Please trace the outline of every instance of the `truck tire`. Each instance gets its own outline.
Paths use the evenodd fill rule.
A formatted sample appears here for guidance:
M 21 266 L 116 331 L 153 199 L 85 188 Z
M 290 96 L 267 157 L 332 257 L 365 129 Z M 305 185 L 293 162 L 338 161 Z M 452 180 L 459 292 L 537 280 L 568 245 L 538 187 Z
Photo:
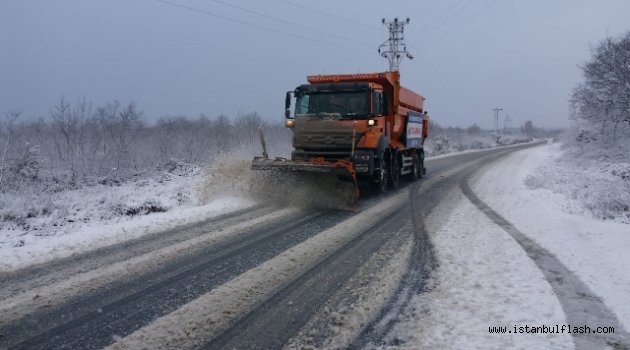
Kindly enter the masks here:
M 411 181 L 415 181 L 422 177 L 422 166 L 419 159 L 418 154 L 419 153 L 414 153 L 412 156 L 412 167 L 411 172 L 409 178 Z
M 425 155 L 423 151 L 420 154 L 420 170 L 421 168 L 420 176 L 418 177 L 422 177 L 426 175 L 427 173 L 427 169 L 426 169 L 424 161 L 425 161 Z
M 401 164 L 398 152 L 390 152 L 390 164 L 389 168 L 388 185 L 389 189 L 395 189 L 399 186 L 400 180 Z
M 417 162 L 414 166 L 414 172 L 417 174 L 416 179 L 421 179 L 426 173 L 426 169 L 424 166 L 424 153 L 421 151 L 416 153 L 416 159 L 413 161 L 417 160 Z
M 375 195 L 379 195 L 385 193 L 387 190 L 388 175 L 387 166 L 384 160 L 384 154 L 381 154 L 375 161 L 374 176 L 373 180 L 369 184 L 370 188 L 370 192 Z

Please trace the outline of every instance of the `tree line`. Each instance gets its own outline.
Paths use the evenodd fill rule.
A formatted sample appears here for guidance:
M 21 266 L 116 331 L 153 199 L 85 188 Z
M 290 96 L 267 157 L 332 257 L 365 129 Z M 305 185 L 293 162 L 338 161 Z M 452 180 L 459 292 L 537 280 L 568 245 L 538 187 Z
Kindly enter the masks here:
M 112 101 L 100 106 L 94 106 L 84 98 L 72 103 L 62 97 L 46 118 L 23 121 L 19 112 L 6 112 L 0 126 L 0 192 L 18 190 L 28 183 L 43 184 L 61 189 L 98 181 L 122 181 L 151 169 L 157 169 L 172 161 L 202 165 L 211 162 L 215 157 L 244 147 L 250 149 L 258 145 L 258 129 L 263 127 L 271 140 L 291 140 L 283 125 L 266 122 L 257 112 L 243 113 L 234 118 L 222 115 L 212 118 L 203 114 L 193 119 L 183 116 L 163 117 L 153 123 L 148 123 L 134 101 L 123 105 L 120 101 Z

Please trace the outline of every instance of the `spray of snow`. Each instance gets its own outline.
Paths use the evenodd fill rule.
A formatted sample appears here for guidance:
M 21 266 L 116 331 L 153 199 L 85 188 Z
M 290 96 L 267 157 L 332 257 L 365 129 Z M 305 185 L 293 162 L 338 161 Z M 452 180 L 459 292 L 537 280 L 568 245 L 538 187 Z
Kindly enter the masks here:
M 228 195 L 249 198 L 258 202 L 283 206 L 329 208 L 348 208 L 349 198 L 353 199 L 354 183 L 339 181 L 336 176 L 327 176 L 322 174 L 298 173 L 290 171 L 272 170 L 251 170 L 252 159 L 230 155 L 218 158 L 205 172 L 201 187 L 201 196 L 205 201 Z

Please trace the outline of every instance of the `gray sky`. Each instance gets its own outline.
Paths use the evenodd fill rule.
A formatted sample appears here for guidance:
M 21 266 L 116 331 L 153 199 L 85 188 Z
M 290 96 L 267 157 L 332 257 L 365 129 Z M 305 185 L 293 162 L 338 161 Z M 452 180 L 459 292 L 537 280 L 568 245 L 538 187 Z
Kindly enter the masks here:
M 589 47 L 607 35 L 616 36 L 630 29 L 630 0 L 461 0 L 428 1 L 236 0 L 167 0 L 190 9 L 154 0 L 0 0 L 0 112 L 19 110 L 26 117 L 45 116 L 62 95 L 73 101 L 83 96 L 97 105 L 116 99 L 124 102 L 135 101 L 149 121 L 161 116 L 181 114 L 196 117 L 200 114 L 233 116 L 240 112 L 257 111 L 268 119 L 282 120 L 285 92 L 304 82 L 306 75 L 316 73 L 348 73 L 387 70 L 387 61 L 376 53 L 377 48 L 388 37 L 380 18 L 411 17 L 411 22 L 404 32 L 408 48 L 417 58 L 401 63 L 402 84 L 426 96 L 426 107 L 435 121 L 446 126 L 492 125 L 492 107 L 501 107 L 511 118 L 513 127 L 531 119 L 536 126 L 555 127 L 567 125 L 567 101 L 571 88 L 582 78 L 578 65 L 589 59 Z M 273 18 L 257 16 L 253 11 Z

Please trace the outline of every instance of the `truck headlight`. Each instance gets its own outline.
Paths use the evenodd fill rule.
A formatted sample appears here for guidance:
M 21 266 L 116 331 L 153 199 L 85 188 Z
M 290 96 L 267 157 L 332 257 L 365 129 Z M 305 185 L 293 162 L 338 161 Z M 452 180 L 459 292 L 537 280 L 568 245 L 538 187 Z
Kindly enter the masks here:
M 368 120 L 368 125 L 371 126 L 375 125 L 375 120 L 371 119 Z
M 354 157 L 355 161 L 360 161 L 369 162 L 370 160 L 370 154 L 366 153 L 358 153 L 357 155 L 356 153 Z
M 296 122 L 292 119 L 288 119 L 285 121 L 285 125 L 287 128 L 291 128 L 294 127 L 294 122 Z

